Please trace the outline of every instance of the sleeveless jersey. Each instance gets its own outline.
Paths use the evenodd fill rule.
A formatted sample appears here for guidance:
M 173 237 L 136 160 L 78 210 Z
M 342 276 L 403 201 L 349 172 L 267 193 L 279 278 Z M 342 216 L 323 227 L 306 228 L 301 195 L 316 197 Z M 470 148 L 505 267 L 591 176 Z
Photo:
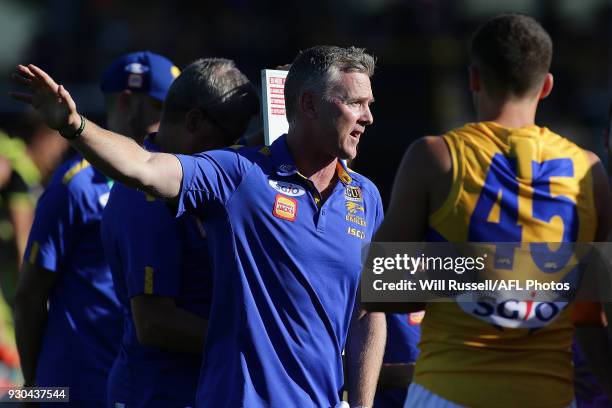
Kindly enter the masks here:
M 442 207 L 429 217 L 428 240 L 443 240 L 453 242 L 562 242 L 593 241 L 596 229 L 596 215 L 589 161 L 585 152 L 571 142 L 547 129 L 535 125 L 517 129 L 505 128 L 493 122 L 480 122 L 466 125 L 443 135 L 451 153 L 453 168 L 453 180 L 450 192 Z M 442 397 L 459 404 L 471 407 L 567 407 L 573 399 L 572 338 L 571 303 L 511 300 L 498 301 L 428 303 L 422 326 L 421 353 L 417 362 L 414 381 Z

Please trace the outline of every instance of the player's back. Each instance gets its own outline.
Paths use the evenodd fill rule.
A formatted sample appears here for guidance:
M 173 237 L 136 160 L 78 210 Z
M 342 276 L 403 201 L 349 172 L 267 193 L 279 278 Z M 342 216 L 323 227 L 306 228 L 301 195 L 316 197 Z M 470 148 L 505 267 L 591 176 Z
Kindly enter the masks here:
M 593 241 L 596 228 L 596 217 L 589 161 L 586 153 L 572 143 L 545 128 L 534 126 L 511 130 L 492 122 L 465 125 L 444 135 L 451 154 L 453 166 L 453 180 L 449 195 L 440 209 L 430 216 L 428 234 L 429 241 L 474 242 L 560 242 Z M 573 328 L 569 317 L 571 308 L 562 302 L 521 301 L 504 299 L 499 301 L 483 298 L 476 301 L 455 303 L 428 303 L 422 327 L 421 354 L 417 363 L 414 381 L 444 398 L 468 406 L 489 406 L 492 400 L 498 407 L 529 406 L 568 406 L 573 398 L 572 383 L 571 347 Z M 506 254 L 505 265 L 511 270 L 514 255 L 512 251 Z

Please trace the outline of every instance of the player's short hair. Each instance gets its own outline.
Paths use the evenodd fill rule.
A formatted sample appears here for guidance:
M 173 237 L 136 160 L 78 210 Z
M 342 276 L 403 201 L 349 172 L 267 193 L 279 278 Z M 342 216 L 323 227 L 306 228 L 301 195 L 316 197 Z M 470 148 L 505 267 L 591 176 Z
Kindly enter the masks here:
M 543 27 L 534 19 L 528 16 L 520 14 L 503 14 L 495 17 L 482 24 L 475 32 L 471 40 L 470 53 L 472 64 L 478 68 L 483 85 L 497 97 L 523 97 L 537 91 L 542 82 L 549 71 L 553 52 L 552 40 Z
M 375 66 L 375 59 L 362 48 L 351 47 L 345 48 L 334 46 L 316 46 L 300 52 L 292 63 L 287 76 L 284 90 L 287 120 L 291 122 L 295 114 L 301 94 L 308 89 L 326 98 L 339 80 L 339 74 L 355 72 L 364 73 L 370 77 L 374 74 Z
M 219 127 L 230 142 L 239 138 L 245 130 L 251 117 L 259 112 L 259 100 L 256 92 L 252 84 L 248 79 L 236 66 L 233 60 L 221 58 L 203 58 L 195 61 L 188 65 L 174 81 L 169 89 L 164 105 L 163 120 L 173 122 L 181 120 L 186 112 L 192 109 L 201 109 L 208 118 Z

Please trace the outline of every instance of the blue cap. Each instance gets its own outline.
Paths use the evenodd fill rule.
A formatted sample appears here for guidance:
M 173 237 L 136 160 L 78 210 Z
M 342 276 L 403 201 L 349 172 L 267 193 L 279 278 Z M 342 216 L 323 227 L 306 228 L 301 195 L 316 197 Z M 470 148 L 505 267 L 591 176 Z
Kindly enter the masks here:
M 124 90 L 130 90 L 134 92 L 143 92 L 160 101 L 163 102 L 174 79 L 180 74 L 180 70 L 168 59 L 160 55 L 147 51 L 142 51 L 123 55 L 111 63 L 111 65 L 103 73 L 100 85 L 102 92 L 107 93 L 120 92 Z

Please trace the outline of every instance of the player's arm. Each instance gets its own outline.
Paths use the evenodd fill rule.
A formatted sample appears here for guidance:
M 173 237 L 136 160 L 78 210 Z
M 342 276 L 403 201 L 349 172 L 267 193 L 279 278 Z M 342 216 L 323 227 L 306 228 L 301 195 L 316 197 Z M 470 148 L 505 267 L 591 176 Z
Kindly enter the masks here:
M 384 354 L 386 339 L 386 321 L 384 313 L 374 312 L 367 312 L 358 306 L 353 314 L 349 331 L 345 350 L 346 356 L 346 379 L 349 402 L 350 406 L 363 406 L 372 407 L 377 385 L 378 377 Z
M 181 352 L 202 353 L 209 321 L 175 305 L 175 298 L 150 295 L 140 295 L 131 299 L 132 314 L 139 342 L 143 345 Z
M 396 175 L 392 191 L 390 203 L 383 222 L 371 242 L 419 242 L 425 239 L 429 214 L 434 211 L 443 203 L 450 188 L 452 165 L 449 150 L 442 137 L 428 136 L 414 142 L 405 154 Z M 425 304 L 404 302 L 400 303 L 381 302 L 362 304 L 365 309 L 396 313 L 416 312 L 424 309 Z
M 600 305 L 589 302 L 577 302 L 574 306 L 574 319 L 576 326 L 576 337 L 590 367 L 593 373 L 608 396 L 612 399 L 612 345 L 608 331 L 605 326 L 610 320 L 609 310 L 604 314 Z M 591 168 L 594 196 L 598 222 L 595 241 L 600 242 L 606 241 L 610 232 L 612 224 L 612 218 L 610 212 L 612 208 L 612 200 L 604 167 L 595 154 L 588 152 Z M 604 309 L 610 309 L 610 303 L 603 303 Z
M 78 232 L 81 218 L 81 212 L 74 198 L 63 183 L 52 183 L 45 191 L 38 201 L 35 218 L 33 223 L 16 293 L 15 320 L 16 338 L 26 385 L 34 385 L 37 364 L 47 320 L 47 303 L 61 272 L 60 266 L 73 249 L 79 238 Z
M 71 141 L 71 145 L 97 168 L 108 176 L 134 188 L 142 189 L 153 195 L 164 198 L 174 198 L 178 195 L 182 179 L 182 168 L 177 158 L 169 154 L 148 152 L 131 139 L 105 130 L 89 121 L 85 121 L 85 126 L 80 136 Z M 31 104 L 43 117 L 48 126 L 65 135 L 73 135 L 78 131 L 82 123 L 74 101 L 66 90 L 41 69 L 33 65 L 24 66 L 19 65 L 17 74 L 13 74 L 13 79 L 26 87 L 28 92 L 12 92 L 11 96 L 15 99 Z
M 26 386 L 35 386 L 37 363 L 47 319 L 47 302 L 51 292 L 57 280 L 58 274 L 31 263 L 25 262 L 22 268 L 20 279 L 16 292 L 15 307 L 15 335 L 23 374 Z

